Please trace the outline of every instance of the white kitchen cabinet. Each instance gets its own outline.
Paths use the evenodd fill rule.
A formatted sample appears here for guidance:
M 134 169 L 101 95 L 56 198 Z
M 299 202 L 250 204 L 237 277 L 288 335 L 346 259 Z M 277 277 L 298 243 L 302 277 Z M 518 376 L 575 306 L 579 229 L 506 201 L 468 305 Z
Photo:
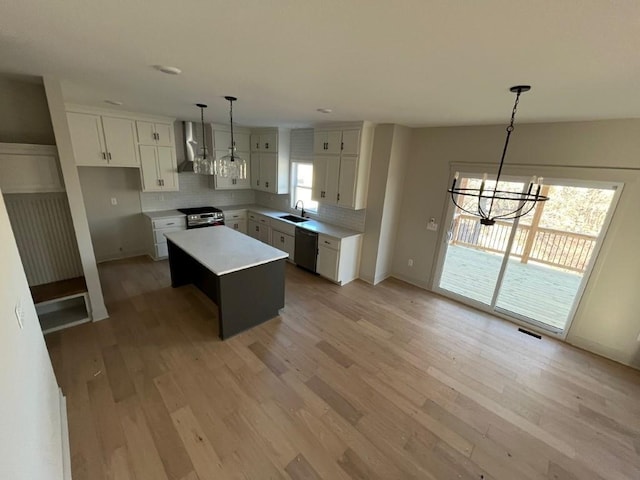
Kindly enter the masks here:
M 338 284 L 343 285 L 350 282 L 358 277 L 359 271 L 362 235 L 353 235 L 342 239 L 319 233 L 318 243 L 317 273 L 322 276 Z
M 294 258 L 295 242 L 295 237 L 286 233 L 276 230 L 272 229 L 271 234 L 271 245 L 274 247 L 286 252 L 289 255 L 288 260 L 292 262 Z
M 284 194 L 289 192 L 289 162 L 290 130 L 279 128 L 266 128 L 252 131 L 251 138 L 251 160 L 250 164 L 251 188 L 262 191 L 278 194 Z
M 250 136 L 251 146 L 251 152 L 265 152 L 276 153 L 279 149 L 279 134 L 278 129 L 266 129 L 259 132 L 252 132 Z
M 146 216 L 149 235 L 149 255 L 155 260 L 165 259 L 168 255 L 167 240 L 163 234 L 186 229 L 186 218 L 184 215 L 173 217 L 168 217 L 153 219 Z
M 224 213 L 225 225 L 238 231 L 244 234 L 248 234 L 247 214 L 246 210 L 239 210 L 229 211 L 225 210 Z
M 340 156 L 332 155 L 314 155 L 313 172 L 312 199 L 325 204 L 336 204 L 338 196 L 338 189 L 340 177 Z
M 256 239 L 268 244 L 270 236 L 269 228 L 268 226 L 252 220 L 248 220 L 248 235 Z
M 341 152 L 342 134 L 342 130 L 321 130 L 323 131 L 314 132 L 314 154 L 322 155 L 323 154 L 332 154 L 339 155 Z
M 250 210 L 247 214 L 248 218 L 248 234 L 264 243 L 270 244 L 271 236 L 270 218 Z
M 142 184 L 142 190 L 146 192 L 161 191 L 179 191 L 178 183 L 177 164 L 175 154 L 175 149 L 171 147 L 144 145 L 140 145 L 141 172 Z
M 338 271 L 339 251 L 333 249 L 319 244 L 318 248 L 317 265 L 316 270 L 318 274 L 330 280 L 337 282 L 338 280 Z
M 136 153 L 135 124 L 131 119 L 75 112 L 68 112 L 67 117 L 76 164 L 80 166 L 110 166 L 139 167 L 140 163 Z
M 136 121 L 136 127 L 138 143 L 140 144 L 149 145 L 172 146 L 174 142 L 173 125 L 169 123 L 162 123 L 143 121 Z
M 357 127 L 352 124 L 342 126 L 322 127 L 314 131 L 314 183 L 312 189 L 312 198 L 320 203 L 331 204 L 358 210 L 366 207 L 366 203 L 374 128 L 370 122 L 360 122 Z M 341 138 L 338 144 L 337 137 Z

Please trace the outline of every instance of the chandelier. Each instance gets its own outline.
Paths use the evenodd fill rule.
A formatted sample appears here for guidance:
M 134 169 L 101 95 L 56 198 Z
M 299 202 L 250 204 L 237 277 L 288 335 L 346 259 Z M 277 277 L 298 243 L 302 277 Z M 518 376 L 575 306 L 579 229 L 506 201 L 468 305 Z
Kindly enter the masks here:
M 247 164 L 246 160 L 240 157 L 236 151 L 233 126 L 233 102 L 237 100 L 237 97 L 225 96 L 225 99 L 229 101 L 230 105 L 230 119 L 231 141 L 228 154 L 225 155 L 219 159 L 216 158 L 214 162 L 214 169 L 215 175 L 225 178 L 240 179 L 247 179 Z
M 214 175 L 214 160 L 212 155 L 208 153 L 206 143 L 204 116 L 204 110 L 208 106 L 205 104 L 199 103 L 195 105 L 200 108 L 201 112 L 202 140 L 202 144 L 198 152 L 194 157 L 193 164 L 193 170 L 195 174 Z
M 454 204 L 461 210 L 469 214 L 480 218 L 480 224 L 488 226 L 494 225 L 497 219 L 512 220 L 523 216 L 532 211 L 539 202 L 547 201 L 549 197 L 540 194 L 543 181 L 542 177 L 532 177 L 526 191 L 515 192 L 498 189 L 501 175 L 511 135 L 514 129 L 515 116 L 521 93 L 529 91 L 531 87 L 527 85 L 520 85 L 509 88 L 511 92 L 516 93 L 516 97 L 512 111 L 510 124 L 506 129 L 506 136 L 494 188 L 485 189 L 488 174 L 484 174 L 479 188 L 456 187 L 460 172 L 455 173 L 451 187 L 448 191 Z

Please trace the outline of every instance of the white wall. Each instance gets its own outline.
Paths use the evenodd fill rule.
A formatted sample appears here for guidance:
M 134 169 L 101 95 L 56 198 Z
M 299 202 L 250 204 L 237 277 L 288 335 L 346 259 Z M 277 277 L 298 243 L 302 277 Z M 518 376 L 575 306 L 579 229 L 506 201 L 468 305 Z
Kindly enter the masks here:
M 62 438 L 59 391 L 22 266 L 3 200 L 0 194 L 0 285 L 0 478 L 15 480 L 56 480 L 63 479 Z M 14 310 L 18 300 L 22 303 L 24 314 L 23 328 L 19 327 Z
M 1 75 L 0 80 L 0 142 L 13 143 L 26 143 L 48 145 L 56 144 L 52 127 L 45 93 L 41 79 L 31 77 L 11 76 Z
M 589 180 L 624 181 L 625 186 L 605 242 L 567 338 L 569 342 L 624 363 L 640 366 L 640 344 L 637 340 L 640 330 L 640 296 L 637 291 L 640 280 L 640 256 L 636 252 L 640 229 L 640 120 L 617 120 L 611 121 L 518 125 L 512 138 L 506 165 L 513 170 L 515 165 L 534 165 L 534 171 L 546 176 L 545 169 L 552 171 L 554 175 Z M 504 126 L 481 126 L 476 127 L 428 128 L 414 130 L 411 143 L 409 168 L 406 180 L 395 251 L 393 271 L 394 275 L 426 288 L 431 288 L 434 265 L 444 230 L 443 213 L 449 198 L 446 191 L 450 181 L 450 164 L 458 162 L 489 163 L 495 172 L 504 140 Z M 428 217 L 439 219 L 439 232 L 426 231 Z M 407 266 L 407 258 L 414 258 L 413 268 Z
M 145 228 L 145 223 L 141 213 L 140 188 L 140 173 L 138 168 L 119 168 L 79 167 L 78 171 L 94 250 L 97 262 L 145 254 L 146 250 L 148 232 Z M 117 206 L 111 203 L 112 198 L 116 198 Z

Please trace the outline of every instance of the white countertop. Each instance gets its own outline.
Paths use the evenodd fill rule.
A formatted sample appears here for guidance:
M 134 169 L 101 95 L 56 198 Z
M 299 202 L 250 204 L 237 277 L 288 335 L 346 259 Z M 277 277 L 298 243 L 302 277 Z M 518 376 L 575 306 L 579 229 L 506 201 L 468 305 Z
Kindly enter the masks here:
M 227 227 L 220 226 L 214 227 L 186 230 L 167 233 L 165 235 L 168 239 L 216 275 L 222 275 L 278 260 L 288 258 L 287 253 L 268 245 Z
M 143 212 L 143 214 L 153 220 L 155 219 L 170 218 L 181 217 L 185 217 L 185 214 L 178 211 L 179 210 L 171 209 L 173 210 L 153 211 Z
M 248 210 L 297 226 L 310 231 L 331 236 L 340 239 L 346 238 L 359 235 L 363 233 L 345 228 L 336 226 L 311 219 L 305 222 L 296 223 L 280 218 L 281 216 L 290 214 L 289 213 L 258 205 L 233 205 L 218 207 L 224 211 Z

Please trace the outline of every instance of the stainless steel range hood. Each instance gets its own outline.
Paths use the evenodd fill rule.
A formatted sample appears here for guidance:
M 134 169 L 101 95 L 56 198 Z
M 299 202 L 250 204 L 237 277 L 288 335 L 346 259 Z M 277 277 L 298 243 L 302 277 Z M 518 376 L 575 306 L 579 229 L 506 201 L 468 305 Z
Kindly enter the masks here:
M 205 140 L 202 139 L 203 131 L 201 122 L 183 121 L 184 148 L 185 150 L 184 161 L 178 165 L 178 172 L 193 172 L 193 162 L 195 157 L 202 147 L 203 145 L 203 141 L 206 141 L 207 152 L 213 152 L 212 145 L 212 133 L 211 124 L 205 122 Z

